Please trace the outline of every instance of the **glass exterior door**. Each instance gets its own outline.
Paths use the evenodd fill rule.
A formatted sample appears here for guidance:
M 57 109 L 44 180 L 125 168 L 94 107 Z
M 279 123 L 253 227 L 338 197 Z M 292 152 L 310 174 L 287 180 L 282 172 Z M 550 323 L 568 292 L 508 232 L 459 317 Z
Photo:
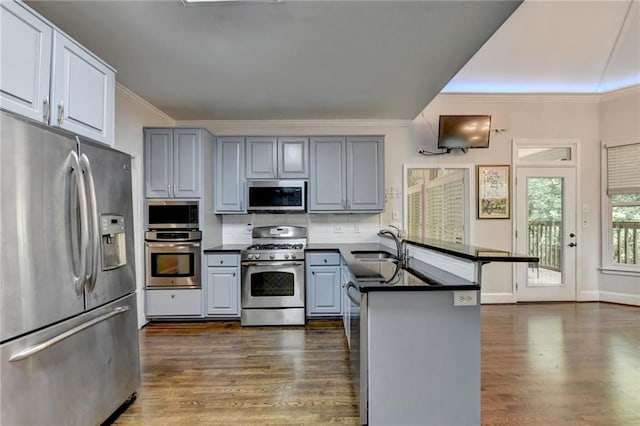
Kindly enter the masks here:
M 517 301 L 551 301 L 576 300 L 575 268 L 577 239 L 575 221 L 576 213 L 575 170 L 571 168 L 517 168 L 516 211 L 517 252 L 540 258 L 539 263 L 522 263 L 516 265 Z

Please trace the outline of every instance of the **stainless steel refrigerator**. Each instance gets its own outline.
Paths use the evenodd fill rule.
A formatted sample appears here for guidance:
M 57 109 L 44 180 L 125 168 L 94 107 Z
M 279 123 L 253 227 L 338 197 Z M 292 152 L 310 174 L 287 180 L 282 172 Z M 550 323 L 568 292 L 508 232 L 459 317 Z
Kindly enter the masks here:
M 0 425 L 75 424 L 84 425 L 101 423 L 135 393 L 140 383 L 139 354 L 135 286 L 130 156 L 99 144 L 85 141 L 0 111 L 0 267 Z

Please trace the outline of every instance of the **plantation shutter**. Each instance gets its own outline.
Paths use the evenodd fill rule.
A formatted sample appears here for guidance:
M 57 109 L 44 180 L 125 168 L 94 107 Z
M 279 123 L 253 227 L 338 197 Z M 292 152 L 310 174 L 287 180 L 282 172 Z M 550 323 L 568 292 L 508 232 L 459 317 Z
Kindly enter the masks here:
M 607 147 L 607 193 L 610 195 L 616 194 L 635 193 L 640 193 L 640 142 L 635 144 L 623 145 L 611 147 Z

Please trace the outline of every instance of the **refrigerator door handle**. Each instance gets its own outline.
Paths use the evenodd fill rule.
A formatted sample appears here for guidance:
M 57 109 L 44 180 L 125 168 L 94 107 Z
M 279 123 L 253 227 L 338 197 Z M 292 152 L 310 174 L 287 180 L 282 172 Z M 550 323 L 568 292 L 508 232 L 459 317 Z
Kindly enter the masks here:
M 99 323 L 115 316 L 120 315 L 128 311 L 131 308 L 127 305 L 125 306 L 121 306 L 108 313 L 102 315 L 77 326 L 69 330 L 43 342 L 29 347 L 13 355 L 9 358 L 9 362 L 15 362 L 23 360 L 43 351 L 68 338 L 78 333 Z
M 87 182 L 88 198 L 90 209 L 88 215 L 91 221 L 89 234 L 91 235 L 90 242 L 91 245 L 89 259 L 86 274 L 88 292 L 94 289 L 96 281 L 99 258 L 100 231 L 97 207 L 97 200 L 96 196 L 95 183 L 89 160 L 85 153 L 80 156 L 80 164 L 83 170 L 86 174 Z
M 77 195 L 79 200 L 80 216 L 80 270 L 77 276 L 74 277 L 74 283 L 77 296 L 82 295 L 86 283 L 87 265 L 87 255 L 89 243 L 88 216 L 88 209 L 85 185 L 78 156 L 75 151 L 70 151 L 71 170 L 75 177 Z

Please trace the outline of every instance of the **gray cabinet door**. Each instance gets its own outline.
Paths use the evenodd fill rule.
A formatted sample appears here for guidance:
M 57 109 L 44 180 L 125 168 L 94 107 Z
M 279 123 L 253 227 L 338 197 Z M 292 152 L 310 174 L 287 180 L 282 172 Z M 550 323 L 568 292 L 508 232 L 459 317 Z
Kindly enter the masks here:
M 205 314 L 208 316 L 240 316 L 240 311 L 239 299 L 240 288 L 239 271 L 237 267 L 208 267 L 206 287 L 206 299 Z
M 358 136 L 356 137 L 348 137 L 346 145 L 347 149 L 346 157 L 347 161 L 347 211 L 384 211 L 384 142 L 383 137 L 375 136 Z
M 145 180 L 145 194 L 147 198 L 169 198 L 172 194 L 173 158 L 172 144 L 173 136 L 173 130 L 169 129 L 144 129 L 144 148 Z
M 279 178 L 290 178 L 305 179 L 309 177 L 309 138 L 303 137 L 279 137 L 277 143 L 278 160 L 277 161 Z
M 309 201 L 309 211 L 313 212 L 326 211 L 344 211 L 346 207 L 346 171 L 345 144 L 347 140 L 343 137 L 312 137 L 310 141 L 310 160 Z
M 247 137 L 245 146 L 246 150 L 246 162 L 245 166 L 247 179 L 275 179 L 277 176 L 277 168 L 276 164 L 277 158 L 277 146 L 275 137 Z
M 245 141 L 243 137 L 222 137 L 217 139 L 217 143 L 215 193 L 215 213 L 241 213 L 245 211 L 244 200 L 244 145 Z
M 308 268 L 309 272 L 307 279 L 307 316 L 341 315 L 341 295 L 340 274 L 341 270 L 340 266 L 313 266 Z
M 173 196 L 177 198 L 198 198 L 202 195 L 201 191 L 202 157 L 203 153 L 202 148 L 202 131 L 199 129 L 188 129 L 178 128 L 173 130 Z
M 17 3 L 4 1 L 0 5 L 0 107 L 37 121 L 48 123 L 49 105 L 51 51 L 53 31 L 51 27 Z
M 113 145 L 114 121 L 115 72 L 72 40 L 60 33 L 54 32 L 51 100 L 52 106 L 52 116 L 50 120 L 50 124 L 109 145 Z

